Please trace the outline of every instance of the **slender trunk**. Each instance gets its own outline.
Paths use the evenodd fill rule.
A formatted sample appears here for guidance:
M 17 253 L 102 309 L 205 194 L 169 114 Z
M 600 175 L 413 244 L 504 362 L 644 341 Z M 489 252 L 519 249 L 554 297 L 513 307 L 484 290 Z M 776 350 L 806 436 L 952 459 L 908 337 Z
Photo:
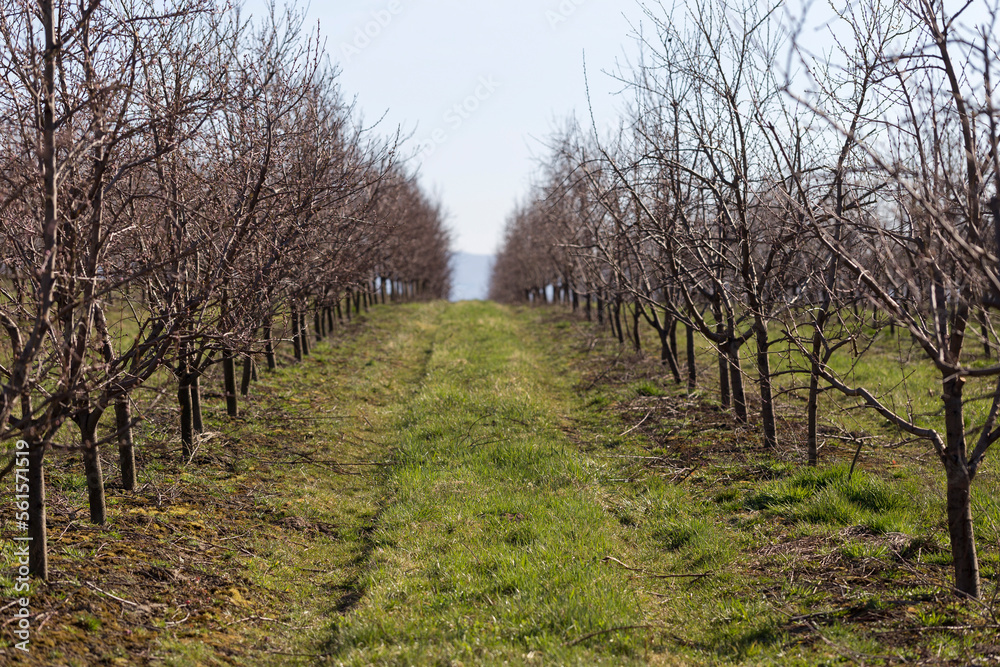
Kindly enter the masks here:
M 319 307 L 316 307 L 314 314 L 314 332 L 316 343 L 322 342 L 325 336 L 324 325 Z
M 96 428 L 99 417 L 97 413 L 90 413 L 80 418 L 78 423 L 80 430 L 83 449 L 83 458 L 85 469 L 91 523 L 102 525 L 106 522 L 106 505 L 103 472 L 96 435 Z
M 667 315 L 665 318 L 665 323 L 667 326 L 671 353 L 673 354 L 675 365 L 679 366 L 679 351 L 677 339 L 677 333 L 678 321 L 671 316 Z M 680 383 L 679 378 L 677 383 Z
M 292 337 L 294 358 L 299 362 L 301 362 L 303 358 L 302 345 L 302 338 L 300 330 L 300 320 L 298 312 L 294 304 L 291 309 L 290 317 L 292 324 Z
M 130 404 L 127 396 L 123 396 L 115 402 L 115 410 L 117 437 L 122 483 L 123 488 L 128 491 L 134 491 L 136 482 L 135 458 L 131 419 Z
M 770 365 L 769 349 L 770 345 L 766 323 L 758 322 L 756 333 L 757 351 L 757 362 L 760 386 L 762 430 L 765 449 L 775 449 L 777 445 L 776 431 Z
M 599 325 L 603 326 L 604 322 L 604 306 L 603 299 L 599 293 L 596 298 L 596 308 L 598 323 Z
M 585 298 L 585 315 L 588 322 L 592 321 L 592 298 L 589 292 Z
M 718 359 L 720 383 L 720 402 L 723 409 L 730 409 L 732 405 L 731 389 L 730 384 L 730 367 L 728 354 L 724 345 L 719 345 L 718 350 Z M 717 323 L 716 328 L 716 333 L 721 336 L 725 333 L 725 325 L 722 321 L 721 310 L 715 307 L 715 315 Z
M 972 476 L 968 468 L 962 395 L 964 380 L 960 378 L 950 379 L 946 377 L 943 383 L 943 393 L 947 447 L 944 463 L 947 476 L 947 512 L 955 576 L 955 587 L 960 594 L 974 598 L 979 598 L 981 585 L 971 509 L 971 486 Z
M 49 575 L 48 568 L 47 545 L 47 521 L 44 464 L 45 445 L 28 441 L 28 536 L 30 541 L 29 546 L 29 570 L 31 574 L 40 579 L 47 580 Z
M 325 307 L 325 314 L 327 325 L 327 334 L 328 336 L 332 335 L 335 330 L 335 326 L 334 313 L 332 307 Z
M 191 421 L 192 427 L 195 433 L 204 433 L 204 428 L 200 395 L 200 371 L 194 370 L 190 375 L 188 383 L 190 392 L 191 412 Z
M 575 313 L 579 312 L 580 304 L 579 295 L 575 289 L 573 289 L 571 298 L 572 300 L 572 312 Z
M 625 342 L 625 338 L 621 315 L 621 299 L 616 297 L 613 308 L 613 319 L 612 317 L 613 326 L 617 331 L 617 337 L 620 345 L 624 346 Z
M 984 353 L 985 358 L 991 358 L 992 354 L 992 348 L 990 334 L 990 328 L 988 320 L 988 314 L 984 308 L 977 308 L 977 318 L 979 322 Z
M 250 385 L 253 378 L 253 371 L 254 363 L 252 355 L 245 355 L 243 359 L 243 364 L 240 391 L 241 396 L 248 397 Z
M 811 366 L 809 391 L 807 405 L 807 454 L 809 466 L 816 466 L 818 462 L 818 408 L 819 386 L 819 356 L 822 351 L 822 332 L 818 323 L 812 342 L 812 352 L 813 360 Z
M 269 370 L 276 370 L 276 360 L 273 342 L 272 341 L 272 333 L 270 317 L 265 324 L 263 330 L 263 334 L 265 345 L 265 355 L 267 364 Z
M 664 326 L 659 326 L 657 330 L 661 346 L 661 365 L 667 365 L 676 383 L 680 384 L 681 380 L 680 371 L 677 364 L 676 356 L 670 346 L 668 327 Z
M 309 334 L 307 324 L 307 318 L 304 310 L 300 315 L 300 342 L 302 354 L 304 356 L 309 356 L 311 353 L 311 348 Z
M 641 352 L 642 348 L 639 327 L 640 314 L 638 305 L 635 305 L 632 315 L 632 323 L 633 345 L 636 352 Z
M 232 352 L 228 347 L 224 347 L 222 354 L 222 361 L 227 414 L 230 417 L 238 417 L 238 412 L 235 373 L 235 364 Z
M 748 417 L 741 364 L 739 353 L 739 347 L 732 341 L 726 344 L 730 383 L 730 387 L 732 394 L 733 406 L 737 423 L 744 424 L 748 423 Z
M 695 354 L 695 334 L 694 327 L 690 325 L 685 325 L 686 331 L 686 346 L 687 358 L 688 386 L 689 390 L 694 391 L 697 387 L 697 370 Z
M 178 369 L 177 373 L 178 379 L 178 403 L 180 410 L 180 423 L 182 447 L 182 455 L 185 461 L 191 458 L 193 450 L 192 405 L 192 397 L 190 383 L 192 376 L 189 370 L 186 345 L 182 345 L 179 354 Z

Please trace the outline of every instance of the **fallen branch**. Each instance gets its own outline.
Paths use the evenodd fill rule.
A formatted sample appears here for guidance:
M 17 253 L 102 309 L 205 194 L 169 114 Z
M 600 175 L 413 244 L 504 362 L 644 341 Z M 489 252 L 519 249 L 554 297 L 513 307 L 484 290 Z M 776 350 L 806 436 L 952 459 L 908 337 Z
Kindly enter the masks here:
M 588 639 L 605 634 L 624 630 L 645 629 L 666 629 L 665 626 L 659 625 L 629 625 L 627 626 L 620 626 L 604 630 L 589 633 L 580 637 L 564 645 L 567 647 L 572 647 Z
M 138 603 L 133 602 L 119 597 L 105 591 L 99 588 L 91 582 L 85 582 L 85 585 L 95 591 L 115 600 L 120 602 L 134 607 L 139 607 Z
M 651 409 L 640 422 L 619 435 L 618 437 L 623 437 L 634 431 L 644 424 L 653 413 Z
M 694 580 L 709 576 L 713 572 L 709 571 L 703 573 L 693 574 L 664 574 L 652 573 L 642 569 L 636 568 L 632 568 L 616 558 L 609 556 L 602 559 L 603 563 L 609 561 L 617 564 L 626 570 L 643 574 L 650 577 L 667 579 L 676 578 L 691 578 Z

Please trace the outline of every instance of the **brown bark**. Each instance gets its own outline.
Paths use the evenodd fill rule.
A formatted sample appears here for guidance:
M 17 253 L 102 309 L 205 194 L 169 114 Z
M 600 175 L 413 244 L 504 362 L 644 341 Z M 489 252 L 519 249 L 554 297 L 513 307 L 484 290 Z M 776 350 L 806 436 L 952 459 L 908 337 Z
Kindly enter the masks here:
M 90 516 L 91 523 L 102 525 L 106 522 L 106 506 L 103 471 L 96 435 L 96 428 L 100 413 L 89 413 L 80 417 L 78 423 L 81 433 L 83 456 L 86 478 Z
M 962 595 L 974 598 L 980 597 L 981 582 L 975 540 L 971 506 L 971 486 L 972 476 L 968 467 L 962 395 L 964 382 L 961 378 L 951 380 L 946 377 L 943 383 L 947 448 L 945 452 L 944 462 L 947 478 L 947 512 L 955 578 L 955 588 Z
M 191 425 L 195 433 L 204 433 L 203 419 L 200 395 L 200 371 L 193 371 L 190 376 L 188 382 L 190 394 L 191 414 Z
M 222 354 L 222 361 L 224 386 L 227 410 L 228 417 L 238 417 L 238 411 L 235 374 L 235 363 L 232 351 L 228 348 L 224 348 Z
M 28 467 L 28 500 L 29 506 L 28 535 L 30 539 L 29 552 L 29 569 L 32 575 L 46 581 L 49 576 L 47 550 L 47 521 L 44 464 L 45 444 L 29 442 Z
M 127 397 L 122 397 L 115 402 L 115 410 L 117 437 L 122 484 L 123 489 L 130 491 L 135 490 L 136 480 L 135 457 L 132 429 L 130 405 Z
M 251 355 L 245 355 L 243 359 L 243 364 L 240 391 L 241 396 L 246 397 L 249 395 L 249 390 L 253 375 L 253 370 L 254 362 Z
M 757 356 L 757 362 L 760 387 L 762 431 L 765 449 L 773 449 L 777 447 L 776 427 L 772 389 L 770 364 L 768 330 L 765 323 L 759 321 L 756 328 Z
M 687 371 L 688 373 L 688 387 L 690 391 L 694 391 L 697 387 L 697 369 L 695 353 L 695 332 L 693 326 L 685 324 L 686 334 Z
M 276 370 L 276 360 L 272 338 L 272 332 L 270 318 L 265 324 L 263 330 L 263 334 L 265 345 L 265 355 L 269 371 L 270 370 Z

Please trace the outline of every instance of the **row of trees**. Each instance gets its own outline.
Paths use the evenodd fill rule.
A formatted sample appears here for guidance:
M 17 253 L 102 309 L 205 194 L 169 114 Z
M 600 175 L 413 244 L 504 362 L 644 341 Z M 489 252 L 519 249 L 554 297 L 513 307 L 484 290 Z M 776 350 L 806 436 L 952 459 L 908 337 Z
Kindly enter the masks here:
M 275 367 L 275 346 L 291 337 L 297 359 L 309 351 L 309 327 L 319 339 L 341 318 L 374 300 L 443 297 L 449 290 L 449 240 L 440 206 L 425 195 L 401 158 L 399 137 L 381 138 L 365 128 L 337 86 L 337 71 L 327 60 L 318 34 L 303 34 L 301 17 L 290 9 L 250 21 L 231 5 L 210 0 L 1 0 L 0 17 L 0 326 L 0 441 L 29 443 L 31 571 L 47 578 L 44 460 L 67 424 L 76 431 L 73 447 L 83 452 L 92 522 L 103 523 L 106 516 L 101 447 L 118 444 L 123 487 L 136 485 L 132 406 L 136 389 L 167 370 L 176 383 L 183 457 L 192 458 L 194 433 L 201 429 L 199 380 L 212 365 L 221 364 L 229 415 L 237 414 L 236 360 L 243 358 L 243 393 L 254 374 L 255 356 Z M 113 408 L 115 428 L 100 428 L 102 417 Z
M 552 137 L 550 153 L 532 197 L 511 215 L 492 279 L 492 297 L 508 301 L 539 301 L 558 296 L 607 318 L 621 342 L 644 321 L 659 334 L 663 361 L 678 382 L 682 380 L 677 328 L 686 330 L 687 383 L 695 384 L 694 335 L 698 332 L 718 350 L 720 399 L 740 423 L 750 420 L 743 379 L 752 377 L 759 394 L 761 440 L 765 448 L 777 447 L 772 361 L 778 347 L 788 352 L 788 368 L 807 380 L 808 463 L 816 464 L 818 395 L 833 390 L 854 398 L 909 435 L 930 442 L 940 459 L 947 484 L 947 512 L 958 592 L 978 598 L 980 582 L 970 499 L 971 484 L 1000 432 L 1000 366 L 971 359 L 970 345 L 994 341 L 988 311 L 1000 306 L 1000 165 L 1000 113 L 995 80 L 1000 69 L 997 4 L 974 0 L 953 10 L 943 0 L 865 0 L 842 3 L 828 22 L 827 52 L 812 54 L 798 37 L 807 21 L 782 15 L 782 4 L 713 0 L 672 7 L 648 6 L 638 62 L 622 75 L 633 94 L 617 134 L 606 138 L 572 123 Z M 882 325 L 905 328 L 941 381 L 941 418 L 926 418 L 879 387 L 855 385 L 852 374 L 833 370 L 861 360 Z M 964 388 L 971 380 L 983 384 L 985 406 L 972 406 Z M 739 351 L 748 346 L 754 370 L 746 373 Z

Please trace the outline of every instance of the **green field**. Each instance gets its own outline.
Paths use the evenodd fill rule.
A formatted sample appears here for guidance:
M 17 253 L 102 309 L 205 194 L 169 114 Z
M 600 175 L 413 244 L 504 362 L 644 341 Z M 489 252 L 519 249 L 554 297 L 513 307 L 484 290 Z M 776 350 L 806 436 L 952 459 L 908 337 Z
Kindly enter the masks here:
M 985 601 L 963 603 L 952 595 L 941 473 L 925 442 L 887 448 L 894 435 L 869 417 L 838 403 L 826 426 L 873 434 L 851 479 L 847 479 L 854 446 L 831 438 L 816 470 L 803 467 L 795 398 L 783 398 L 782 447 L 764 455 L 753 428 L 737 429 L 714 403 L 711 350 L 701 349 L 702 389 L 692 395 L 671 385 L 659 364 L 620 351 L 607 334 L 558 310 L 510 308 L 481 302 L 377 307 L 300 364 L 263 374 L 237 420 L 228 420 L 218 398 L 206 398 L 207 434 L 190 464 L 179 462 L 175 416 L 164 400 L 137 433 L 140 490 L 130 494 L 114 488 L 114 462 L 108 458 L 109 523 L 101 529 L 85 524 L 86 495 L 79 461 L 58 452 L 50 457 L 52 582 L 37 589 L 31 605 L 38 614 L 29 661 L 20 661 L 4 643 L 0 663 L 51 665 L 294 665 L 665 664 L 669 665 L 1000 664 L 997 614 L 1000 478 L 989 463 L 973 485 Z M 10 578 L 1 580 L 0 600 L 12 598 Z M 7 539 L 2 572 L 11 572 Z

